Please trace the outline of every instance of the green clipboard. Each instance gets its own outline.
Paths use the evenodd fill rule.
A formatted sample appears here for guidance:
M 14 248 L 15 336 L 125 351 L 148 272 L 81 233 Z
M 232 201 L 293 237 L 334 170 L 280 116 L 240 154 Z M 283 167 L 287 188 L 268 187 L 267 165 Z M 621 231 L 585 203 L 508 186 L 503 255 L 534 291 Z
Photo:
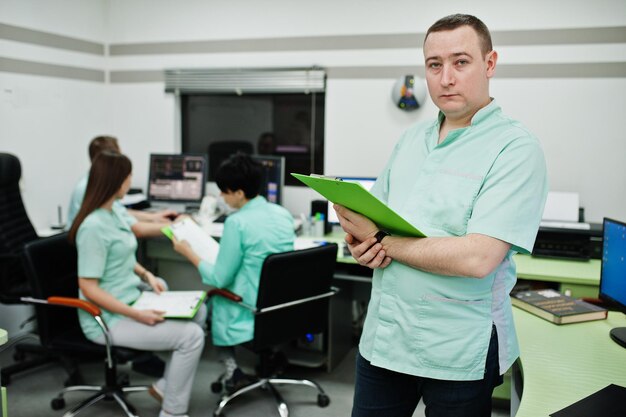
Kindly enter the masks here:
M 415 237 L 425 237 L 423 233 L 408 222 L 364 188 L 360 184 L 346 181 L 345 182 L 340 179 L 291 173 L 291 175 L 319 193 L 331 202 L 342 205 L 351 210 L 366 216 L 383 229 L 393 234 L 397 235 Z

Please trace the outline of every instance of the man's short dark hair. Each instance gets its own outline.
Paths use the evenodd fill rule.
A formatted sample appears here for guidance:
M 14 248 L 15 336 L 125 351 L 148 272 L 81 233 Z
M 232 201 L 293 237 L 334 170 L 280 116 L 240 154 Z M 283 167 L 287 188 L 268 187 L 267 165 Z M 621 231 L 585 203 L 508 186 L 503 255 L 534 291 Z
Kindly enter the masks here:
M 120 153 L 120 149 L 116 138 L 111 136 L 96 136 L 90 143 L 89 148 L 89 152 L 90 160 L 92 161 L 104 150 Z
M 485 55 L 493 50 L 491 36 L 488 28 L 481 20 L 474 16 L 465 14 L 453 14 L 440 19 L 431 26 L 426 33 L 424 41 L 425 42 L 429 35 L 434 32 L 448 31 L 456 29 L 463 26 L 469 26 L 474 29 L 478 36 L 480 41 L 481 51 L 484 57 Z
M 262 165 L 247 155 L 242 153 L 237 153 L 222 163 L 218 169 L 215 179 L 219 189 L 223 192 L 242 190 L 247 199 L 251 199 L 255 197 L 259 194 L 262 180 Z

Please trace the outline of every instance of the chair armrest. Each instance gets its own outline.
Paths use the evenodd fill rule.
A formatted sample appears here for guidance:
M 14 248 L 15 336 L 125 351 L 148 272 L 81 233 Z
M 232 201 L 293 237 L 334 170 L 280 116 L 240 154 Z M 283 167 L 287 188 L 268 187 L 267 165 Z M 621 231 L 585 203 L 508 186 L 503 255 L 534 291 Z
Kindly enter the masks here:
M 111 353 L 112 344 L 108 327 L 102 317 L 102 312 L 100 308 L 94 304 L 90 302 L 76 298 L 70 297 L 52 296 L 45 299 L 39 299 L 31 297 L 21 297 L 21 301 L 25 303 L 51 305 L 81 309 L 92 315 L 104 334 L 106 354 L 107 357 L 106 362 L 108 368 L 113 369 L 115 365 L 113 360 L 112 351 Z
M 94 304 L 90 302 L 76 298 L 52 296 L 47 299 L 49 304 L 77 308 L 81 309 L 85 311 L 93 316 L 101 316 L 102 313 L 100 308 Z
M 242 297 L 228 290 L 217 288 L 215 288 L 207 292 L 209 297 L 214 296 L 220 296 L 228 299 L 234 302 L 240 302 L 242 301 Z
M 257 310 L 254 306 L 244 303 L 242 297 L 228 290 L 218 288 L 214 288 L 207 293 L 209 297 L 214 296 L 219 296 L 227 299 L 232 302 L 236 303 L 242 307 L 247 309 L 251 311 L 256 315 Z
M 332 286 L 328 292 L 313 296 L 295 300 L 275 305 L 262 308 L 255 311 L 255 314 L 261 314 L 290 307 L 295 305 L 302 304 L 322 299 L 331 297 L 338 293 L 341 290 L 337 287 Z

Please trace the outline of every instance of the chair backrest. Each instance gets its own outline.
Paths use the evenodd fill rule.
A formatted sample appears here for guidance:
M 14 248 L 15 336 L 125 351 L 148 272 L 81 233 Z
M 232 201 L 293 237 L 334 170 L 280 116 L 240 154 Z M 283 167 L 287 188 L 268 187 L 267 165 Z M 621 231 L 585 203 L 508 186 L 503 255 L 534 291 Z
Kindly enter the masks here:
M 245 141 L 220 141 L 209 144 L 208 148 L 209 166 L 209 179 L 214 180 L 217 170 L 222 162 L 237 152 L 241 152 L 247 154 L 253 154 L 253 147 L 252 143 Z
M 21 167 L 19 159 L 14 155 L 6 153 L 0 153 L 0 289 L 0 294 L 8 296 L 22 296 L 30 294 L 30 289 L 20 260 L 24 244 L 39 238 L 27 214 L 20 194 L 19 183 L 21 175 Z
M 330 244 L 319 247 L 269 255 L 264 262 L 260 278 L 256 307 L 260 309 L 330 292 L 337 254 L 337 244 Z M 313 334 L 325 331 L 328 325 L 329 297 L 257 315 L 255 319 L 255 334 L 252 343 L 253 349 L 257 350 L 281 344 L 309 333 Z
M 46 299 L 51 296 L 78 297 L 77 256 L 76 248 L 68 242 L 67 233 L 63 233 L 26 244 L 24 250 L 24 262 L 25 270 L 32 288 L 32 297 L 40 299 Z M 49 306 L 35 306 L 38 326 L 38 331 L 42 345 L 49 346 L 56 338 L 84 340 L 84 337 L 78 321 L 77 311 L 72 308 Z

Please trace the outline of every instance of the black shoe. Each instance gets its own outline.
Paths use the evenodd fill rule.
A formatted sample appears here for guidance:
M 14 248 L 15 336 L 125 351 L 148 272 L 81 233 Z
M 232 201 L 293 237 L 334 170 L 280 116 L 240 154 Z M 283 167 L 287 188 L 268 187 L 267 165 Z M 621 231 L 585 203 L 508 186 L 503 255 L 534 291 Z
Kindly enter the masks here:
M 240 368 L 236 368 L 231 378 L 224 381 L 224 388 L 227 394 L 232 394 L 240 389 L 252 384 L 258 381 L 258 378 L 256 376 L 245 374 Z
M 143 355 L 132 362 L 131 369 L 139 373 L 153 377 L 157 378 L 161 378 L 164 374 L 165 368 L 165 362 L 157 356 L 153 354 L 149 354 L 147 355 Z

